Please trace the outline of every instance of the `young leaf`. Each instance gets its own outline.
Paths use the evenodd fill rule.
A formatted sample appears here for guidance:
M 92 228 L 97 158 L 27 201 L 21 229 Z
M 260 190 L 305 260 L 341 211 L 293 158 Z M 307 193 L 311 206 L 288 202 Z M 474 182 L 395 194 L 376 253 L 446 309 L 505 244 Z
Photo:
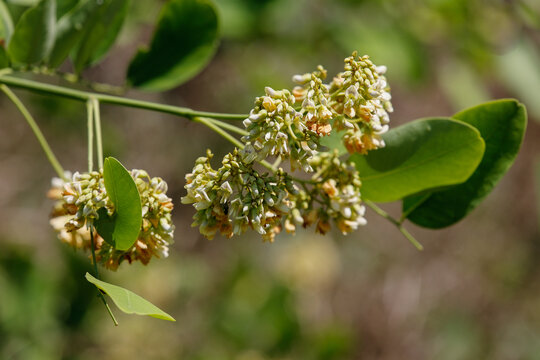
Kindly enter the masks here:
M 35 6 L 25 11 L 17 23 L 14 30 L 8 49 L 9 56 L 12 62 L 16 64 L 36 64 L 43 60 L 49 53 L 53 45 L 55 34 L 56 12 L 56 0 L 43 0 Z
M 208 62 L 215 52 L 217 43 L 218 21 L 217 15 L 213 5 L 209 0 L 172 0 L 165 5 L 162 11 L 149 49 L 139 51 L 130 64 L 127 76 L 130 83 L 145 90 L 158 91 L 168 90 L 183 83 L 199 73 Z
M 126 289 L 97 279 L 87 272 L 85 278 L 110 297 L 118 308 L 125 313 L 130 314 L 145 315 L 169 321 L 176 321 L 173 317 L 163 311 L 148 301 L 136 294 Z
M 500 100 L 483 104 L 466 110 L 454 115 L 454 118 L 471 125 L 479 130 L 486 143 L 486 149 L 480 164 L 471 177 L 465 183 L 440 191 L 434 192 L 422 201 L 414 197 L 404 199 L 403 206 L 403 213 L 413 222 L 421 226 L 435 229 L 449 226 L 459 221 L 475 208 L 482 199 L 489 194 L 500 179 L 508 170 L 514 161 L 519 151 L 525 131 L 527 122 L 526 110 L 523 105 L 514 100 Z
M 48 62 L 51 68 L 55 68 L 61 65 L 68 56 L 73 47 L 78 43 L 85 33 L 89 29 L 88 25 L 93 16 L 100 10 L 100 2 L 97 0 L 84 0 L 60 18 L 57 24 L 56 31 L 56 38 L 54 46 L 50 54 Z
M 128 250 L 136 241 L 140 232 L 142 221 L 142 210 L 140 196 L 136 185 L 130 174 L 119 161 L 111 157 L 105 158 L 103 173 L 105 187 L 108 195 L 115 208 L 113 218 L 108 217 L 105 212 L 100 213 L 100 218 L 94 222 L 98 232 L 104 239 L 113 244 L 116 249 L 123 250 Z
M 98 11 L 95 12 L 86 27 L 79 46 L 76 50 L 73 59 L 76 72 L 79 73 L 85 68 L 98 61 L 101 57 L 105 55 L 116 39 L 125 20 L 130 4 L 130 0 L 96 0 L 100 6 Z
M 464 182 L 474 171 L 480 162 L 484 151 L 484 142 L 475 128 L 461 122 L 447 118 L 435 118 L 418 120 L 393 129 L 383 136 L 387 147 L 373 151 L 364 156 L 356 154 L 349 158 L 355 163 L 362 180 L 362 197 L 377 202 L 387 202 L 399 200 L 406 196 L 430 189 Z
M 10 40 L 11 36 L 13 32 L 13 22 L 11 16 L 7 7 L 4 2 L 0 1 L 0 47 L 3 41 L 4 46 L 8 44 Z

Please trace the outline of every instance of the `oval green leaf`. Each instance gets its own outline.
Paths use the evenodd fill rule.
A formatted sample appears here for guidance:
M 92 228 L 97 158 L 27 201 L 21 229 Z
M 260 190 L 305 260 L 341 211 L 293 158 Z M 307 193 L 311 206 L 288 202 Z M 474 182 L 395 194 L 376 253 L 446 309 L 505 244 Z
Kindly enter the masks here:
M 53 68 L 60 66 L 67 57 L 72 49 L 80 40 L 89 29 L 90 21 L 100 9 L 99 0 L 85 0 L 80 2 L 73 8 L 62 16 L 58 21 L 56 28 L 56 38 L 54 46 L 49 56 L 48 64 Z
M 129 249 L 136 241 L 140 232 L 142 221 L 142 210 L 140 196 L 136 185 L 130 174 L 119 161 L 112 157 L 107 157 L 104 162 L 103 174 L 105 187 L 108 195 L 115 208 L 114 214 L 109 218 L 105 212 L 99 213 L 100 217 L 95 221 L 95 225 L 98 232 L 105 240 L 113 245 L 116 249 L 125 251 Z
M 43 0 L 35 6 L 25 11 L 19 20 L 16 25 L 8 47 L 8 53 L 12 62 L 17 65 L 32 64 L 36 64 L 45 59 L 53 46 L 55 35 L 56 11 L 56 0 Z
M 489 194 L 497 183 L 512 165 L 519 151 L 525 133 L 527 122 L 526 110 L 524 106 L 515 100 L 500 100 L 483 104 L 466 110 L 454 115 L 454 118 L 471 125 L 479 130 L 486 143 L 486 149 L 480 164 L 473 174 L 465 183 L 440 191 L 434 192 L 423 199 L 417 197 L 405 198 L 403 204 L 403 213 L 408 219 L 417 224 L 424 227 L 437 229 L 452 225 L 463 218 L 478 205 L 483 198 Z
M 386 143 L 386 147 L 371 152 L 365 156 L 357 154 L 350 157 L 358 169 L 362 183 L 362 198 L 378 202 L 387 202 L 399 200 L 407 196 L 430 189 L 461 183 L 468 179 L 480 162 L 484 151 L 484 143 L 478 131 L 474 127 L 449 118 L 433 118 L 431 119 L 420 119 L 393 129 L 383 136 Z
M 99 4 L 99 10 L 95 12 L 87 24 L 79 46 L 74 53 L 73 60 L 76 73 L 79 73 L 87 67 L 97 62 L 105 55 L 116 39 L 121 29 L 129 9 L 130 0 L 96 0 Z
M 130 64 L 127 76 L 130 83 L 145 90 L 158 91 L 168 90 L 185 82 L 201 71 L 206 65 L 216 50 L 218 27 L 218 18 L 212 2 L 206 0 L 172 0 L 165 5 L 162 11 L 149 49 L 139 51 Z
M 9 11 L 6 5 L 3 1 L 0 1 L 0 46 L 5 46 L 9 43 L 11 36 L 13 32 L 13 22 Z
M 100 290 L 107 294 L 113 301 L 118 308 L 125 313 L 150 316 L 156 318 L 171 321 L 176 321 L 174 318 L 145 299 L 138 295 L 128 290 L 123 288 L 97 279 L 87 272 L 85 277 L 88 281 L 96 286 Z

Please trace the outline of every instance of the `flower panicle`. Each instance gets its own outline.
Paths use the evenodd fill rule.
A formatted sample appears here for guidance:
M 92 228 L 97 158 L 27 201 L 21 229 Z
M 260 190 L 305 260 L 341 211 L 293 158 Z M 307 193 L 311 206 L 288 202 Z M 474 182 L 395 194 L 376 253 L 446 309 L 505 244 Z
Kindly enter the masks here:
M 166 182 L 158 177 L 151 178 L 145 170 L 132 170 L 131 175 L 137 186 L 141 200 L 143 221 L 137 241 L 130 249 L 123 251 L 116 249 L 101 238 L 99 234 L 95 234 L 95 248 L 97 261 L 109 269 L 114 270 L 125 260 L 129 262 L 140 261 L 146 265 L 152 257 L 168 257 L 169 245 L 173 242 L 174 230 L 171 215 L 173 208 L 172 200 L 166 194 L 168 188 Z M 89 229 L 99 217 L 99 209 L 106 209 L 108 214 L 114 214 L 114 206 L 108 196 L 105 187 L 102 172 L 94 171 L 87 173 L 74 173 L 70 181 L 65 182 L 58 178 L 54 178 L 48 196 L 55 201 L 51 215 L 50 223 L 57 232 L 60 240 L 78 249 L 90 250 L 92 246 Z

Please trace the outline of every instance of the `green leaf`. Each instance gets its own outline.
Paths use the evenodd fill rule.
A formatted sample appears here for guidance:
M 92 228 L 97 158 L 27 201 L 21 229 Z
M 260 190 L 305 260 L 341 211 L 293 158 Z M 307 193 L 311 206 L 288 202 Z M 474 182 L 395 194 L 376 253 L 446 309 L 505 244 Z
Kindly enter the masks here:
M 3 1 L 0 1 L 0 47 L 3 40 L 4 45 L 9 44 L 10 39 L 13 32 L 13 22 L 9 11 L 7 7 Z
M 10 42 L 8 47 L 8 51 L 11 61 L 16 64 L 37 64 L 47 56 L 53 45 L 55 34 L 56 12 L 56 0 L 43 0 L 35 6 L 25 11 L 16 25 Z
M 102 2 L 98 11 L 94 13 L 86 28 L 85 32 L 73 57 L 75 70 L 78 74 L 85 68 L 96 62 L 105 55 L 116 39 L 121 29 L 127 14 L 131 0 L 102 0 L 97 3 Z
M 496 184 L 508 170 L 513 163 L 519 151 L 525 132 L 527 121 L 526 110 L 524 106 L 515 100 L 500 100 L 483 104 L 466 110 L 454 115 L 455 118 L 473 126 L 479 130 L 486 144 L 486 149 L 480 164 L 471 177 L 464 183 L 444 190 L 435 192 L 422 200 L 414 197 L 404 199 L 403 206 L 404 215 L 413 222 L 421 226 L 432 228 L 440 228 L 452 225 L 462 219 L 479 204 L 482 199 L 490 193 Z
M 76 6 L 60 18 L 57 24 L 56 31 L 56 39 L 53 49 L 50 54 L 48 62 L 51 67 L 55 68 L 61 65 L 68 56 L 73 47 L 79 42 L 86 32 L 91 28 L 88 26 L 92 18 L 100 9 L 100 2 L 97 0 L 86 0 L 81 2 Z
M 477 129 L 471 126 L 449 118 L 434 118 L 417 120 L 393 129 L 383 136 L 386 147 L 373 151 L 364 156 L 356 154 L 350 158 L 355 164 L 359 172 L 362 182 L 361 194 L 364 199 L 380 202 L 387 202 L 399 200 L 407 196 L 430 189 L 462 183 L 472 174 L 480 162 L 484 151 L 484 143 Z
M 68 12 L 77 6 L 81 1 L 79 0 L 57 0 L 57 7 L 56 11 L 57 15 L 57 19 L 59 19 L 63 16 Z
M 100 218 L 94 222 L 98 232 L 104 239 L 112 244 L 116 249 L 125 251 L 129 249 L 136 241 L 140 232 L 142 221 L 142 210 L 140 196 L 136 185 L 130 174 L 119 161 L 112 157 L 105 158 L 103 174 L 105 187 L 110 200 L 114 205 L 115 209 L 113 217 L 108 217 L 106 212 L 99 213 Z
M 207 0 L 172 0 L 166 4 L 162 10 L 149 50 L 140 50 L 133 59 L 129 67 L 127 76 L 130 83 L 145 90 L 158 91 L 168 90 L 181 84 L 193 77 L 205 67 L 215 52 L 217 43 L 218 19 L 215 9 L 211 2 Z
M 171 321 L 176 321 L 173 317 L 163 311 L 145 299 L 134 293 L 126 289 L 97 279 L 87 272 L 85 277 L 88 281 L 96 286 L 100 290 L 107 294 L 113 301 L 118 308 L 125 313 L 130 314 L 145 315 L 160 319 Z
M 4 48 L 0 44 L 0 69 L 3 69 L 9 67 L 9 59 L 7 53 Z
M 21 6 L 25 6 L 29 7 L 34 6 L 38 4 L 40 0 L 7 0 L 7 2 L 16 5 Z
M 339 155 L 342 155 L 347 153 L 347 151 L 344 144 L 342 138 L 343 134 L 344 133 L 333 130 L 329 135 L 321 137 L 320 144 L 324 147 L 328 148 L 327 152 L 328 151 L 332 151 L 336 149 L 338 150 Z

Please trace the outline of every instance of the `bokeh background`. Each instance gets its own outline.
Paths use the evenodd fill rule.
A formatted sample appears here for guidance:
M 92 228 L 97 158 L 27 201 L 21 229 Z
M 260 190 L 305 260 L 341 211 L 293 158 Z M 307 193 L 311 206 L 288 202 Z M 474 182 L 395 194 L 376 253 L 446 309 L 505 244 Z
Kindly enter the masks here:
M 54 173 L 22 117 L 4 96 L 0 98 L 0 359 L 322 359 L 540 359 L 540 239 L 535 170 L 540 156 L 540 1 L 531 0 L 215 0 L 221 16 L 222 40 L 215 58 L 202 73 L 178 89 L 158 95 L 129 91 L 128 96 L 212 111 L 246 113 L 266 86 L 291 87 L 291 75 L 310 71 L 322 63 L 332 75 L 342 69 L 342 59 L 355 50 L 370 55 L 376 64 L 387 64 L 395 111 L 391 118 L 393 127 L 423 116 L 446 116 L 485 100 L 512 96 L 527 105 L 530 121 L 523 147 L 513 167 L 491 194 L 471 215 L 454 227 L 434 232 L 407 225 L 426 249 L 419 253 L 395 228 L 370 211 L 367 226 L 346 237 L 334 231 L 324 237 L 303 230 L 294 237 L 284 234 L 273 244 L 262 243 L 257 235 L 207 241 L 190 225 L 193 209 L 180 203 L 186 173 L 209 146 L 219 157 L 232 149 L 228 143 L 205 128 L 181 118 L 139 110 L 102 106 L 105 152 L 118 158 L 129 168 L 145 168 L 151 175 L 164 177 L 175 203 L 176 242 L 168 259 L 153 259 L 149 266 L 123 264 L 118 272 L 103 274 L 106 280 L 132 289 L 175 316 L 177 323 L 116 313 L 121 327 L 114 328 L 93 287 L 82 278 L 90 268 L 89 258 L 59 243 L 48 222 L 52 202 L 45 197 Z M 84 104 L 17 90 L 27 103 L 65 168 L 73 171 L 86 169 L 86 118 Z M 149 40 L 162 1 L 133 1 L 130 16 L 115 48 L 103 62 L 84 74 L 91 81 L 122 85 L 129 60 L 139 46 Z M 397 216 L 400 204 L 387 204 L 383 207 Z

